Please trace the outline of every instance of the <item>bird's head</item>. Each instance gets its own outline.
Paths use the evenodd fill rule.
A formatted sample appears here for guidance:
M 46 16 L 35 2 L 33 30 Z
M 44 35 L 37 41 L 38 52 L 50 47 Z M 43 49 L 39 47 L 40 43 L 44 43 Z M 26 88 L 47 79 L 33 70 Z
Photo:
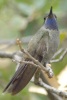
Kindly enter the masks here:
M 51 6 L 49 14 L 44 18 L 45 22 L 45 27 L 48 29 L 58 30 L 57 22 L 57 18 L 55 14 L 53 14 L 52 9 L 52 8 Z

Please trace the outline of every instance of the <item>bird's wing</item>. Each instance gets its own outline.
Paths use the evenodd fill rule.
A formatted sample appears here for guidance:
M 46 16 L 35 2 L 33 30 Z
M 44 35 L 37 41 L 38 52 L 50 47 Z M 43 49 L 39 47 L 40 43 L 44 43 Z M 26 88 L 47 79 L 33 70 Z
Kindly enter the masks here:
M 46 51 L 47 47 L 47 43 L 48 41 L 46 40 L 49 40 L 49 30 L 47 30 L 43 27 L 40 28 L 40 29 L 33 37 L 30 41 L 28 45 L 28 49 L 29 53 L 33 56 L 37 54 L 43 56 L 44 51 Z
M 3 92 L 8 92 L 12 94 L 13 95 L 14 95 L 21 91 L 28 83 L 32 77 L 34 73 L 36 70 L 36 68 L 26 64 L 22 65 L 24 66 L 20 65 L 20 66 L 17 71 L 16 71 L 14 75 L 10 81 L 5 88 Z
M 40 41 L 38 41 L 38 45 L 36 49 L 36 53 L 41 59 L 38 60 L 41 61 L 44 60 L 46 62 L 46 60 L 48 60 L 49 38 L 51 38 L 49 37 L 49 31 L 48 30 L 44 30 L 42 31 L 42 35 L 40 39 Z M 45 58 L 45 59 L 44 58 Z M 47 59 L 46 59 L 47 58 Z M 42 64 L 43 64 L 43 63 Z
M 48 54 L 48 48 L 49 36 L 46 36 L 46 35 L 42 37 L 38 44 L 38 46 L 36 50 L 36 54 L 42 57 L 42 59 L 46 60 L 44 59 L 44 55 L 45 56 Z M 45 58 L 46 58 L 47 57 L 45 57 Z

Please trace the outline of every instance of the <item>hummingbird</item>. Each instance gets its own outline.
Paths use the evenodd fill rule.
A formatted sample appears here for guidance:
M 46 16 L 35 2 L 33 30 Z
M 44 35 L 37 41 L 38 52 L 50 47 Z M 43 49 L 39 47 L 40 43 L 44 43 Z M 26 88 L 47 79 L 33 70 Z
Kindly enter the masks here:
M 50 62 L 50 61 L 54 54 L 56 52 L 59 45 L 59 31 L 57 23 L 57 18 L 55 14 L 53 14 L 52 8 L 51 6 L 49 13 L 44 19 L 44 24 L 42 26 L 36 33 L 32 38 L 29 43 L 28 46 L 27 50 L 30 54 L 31 55 L 36 59 L 43 64 L 44 68 L 48 62 L 49 64 Z M 12 94 L 13 95 L 17 94 L 19 92 L 28 84 L 35 72 L 36 72 L 37 68 L 33 67 L 31 66 L 33 65 L 25 64 L 20 64 L 20 66 L 17 70 L 12 78 L 5 88 L 3 92 L 4 92 L 8 91 L 7 92 Z M 24 60 L 26 61 L 30 61 L 30 59 L 25 57 Z

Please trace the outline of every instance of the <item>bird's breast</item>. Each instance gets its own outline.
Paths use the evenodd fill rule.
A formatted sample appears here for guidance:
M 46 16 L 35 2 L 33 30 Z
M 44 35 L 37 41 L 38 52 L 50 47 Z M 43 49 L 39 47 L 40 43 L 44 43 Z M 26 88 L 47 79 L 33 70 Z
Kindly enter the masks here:
M 51 30 L 49 33 L 49 38 L 48 43 L 49 41 L 48 46 L 49 49 L 48 50 L 49 58 L 53 58 L 52 57 L 57 50 L 59 43 L 59 31 L 55 30 L 57 31 L 53 30 Z

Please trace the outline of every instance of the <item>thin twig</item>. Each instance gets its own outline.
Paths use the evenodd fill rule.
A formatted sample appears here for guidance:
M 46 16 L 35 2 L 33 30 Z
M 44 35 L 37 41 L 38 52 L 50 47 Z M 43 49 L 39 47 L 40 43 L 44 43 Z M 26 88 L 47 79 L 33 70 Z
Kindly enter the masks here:
M 44 70 L 44 67 L 43 69 L 38 65 L 31 61 L 21 61 L 18 63 L 23 63 L 32 65 L 38 68 L 38 67 L 42 70 Z
M 67 47 L 62 54 L 59 58 L 60 59 L 51 60 L 50 63 L 54 63 L 59 62 L 62 60 L 64 60 L 62 59 L 66 56 L 67 52 Z
M 65 49 L 61 48 L 54 54 L 55 55 L 51 58 L 54 59 Z

